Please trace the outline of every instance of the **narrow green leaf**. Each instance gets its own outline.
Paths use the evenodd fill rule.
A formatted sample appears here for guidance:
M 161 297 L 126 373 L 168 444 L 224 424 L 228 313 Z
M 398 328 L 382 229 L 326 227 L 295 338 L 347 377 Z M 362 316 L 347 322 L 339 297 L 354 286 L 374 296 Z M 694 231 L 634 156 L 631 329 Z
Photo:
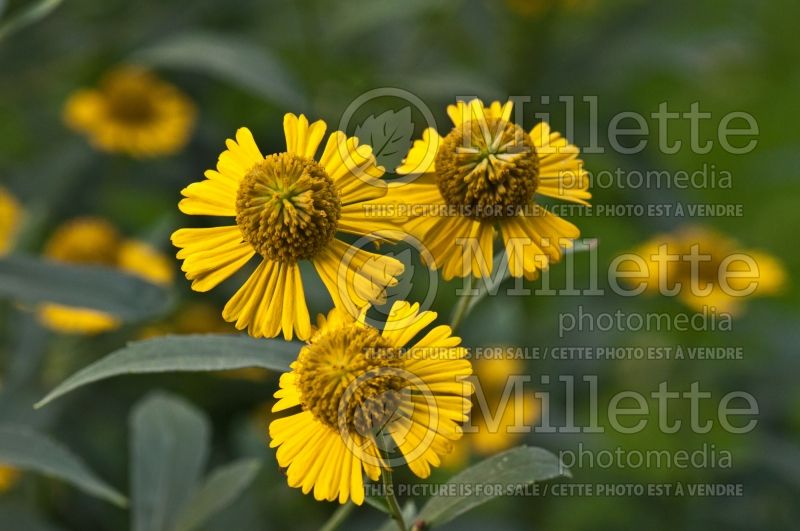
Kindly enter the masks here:
M 136 405 L 130 417 L 131 440 L 131 479 L 132 531 L 168 531 L 172 529 L 179 511 L 196 487 L 207 459 L 210 436 L 209 422 L 203 413 L 181 398 L 156 391 L 146 397 Z
M 406 0 L 402 2 L 363 2 L 355 0 L 350 0 L 337 3 L 337 16 L 330 19 L 328 24 L 329 38 L 333 40 L 342 40 L 392 24 L 397 25 L 403 21 L 416 19 L 432 11 L 441 10 L 448 7 L 452 9 L 453 0 Z
M 390 514 L 390 511 L 384 499 L 379 497 L 365 496 L 365 503 L 370 506 L 386 514 Z
M 261 466 L 260 461 L 256 459 L 244 459 L 221 467 L 210 474 L 200 489 L 195 492 L 181 510 L 174 527 L 175 531 L 190 531 L 200 526 L 215 514 L 230 505 L 251 483 L 255 478 Z
M 125 506 L 127 502 L 125 497 L 96 476 L 83 461 L 62 445 L 43 434 L 21 425 L 3 424 L 0 428 L 0 462 L 19 468 L 33 471 L 68 482 L 86 493 L 105 500 L 120 506 Z
M 45 17 L 61 4 L 63 0 L 40 0 L 30 4 L 19 13 L 15 13 L 6 21 L 0 23 L 0 40 L 27 26 L 32 24 Z M 0 14 L 2 11 L 4 6 L 0 6 Z
M 464 485 L 456 491 L 475 491 L 474 487 L 480 484 L 493 486 L 504 485 L 516 487 L 561 476 L 570 477 L 568 469 L 562 464 L 557 456 L 541 448 L 520 446 L 493 456 L 457 474 L 447 483 Z M 444 524 L 497 496 L 493 494 L 497 489 L 484 489 L 477 494 L 457 496 L 432 497 L 422 509 L 417 518 L 429 526 Z
M 412 526 L 415 521 L 416 507 L 413 501 L 408 501 L 403 507 L 401 511 L 404 521 L 408 526 Z M 379 531 L 396 531 L 398 527 L 397 523 L 390 517 L 379 529 Z
M 170 298 L 166 290 L 137 277 L 109 268 L 71 265 L 42 260 L 20 255 L 12 255 L 0 259 L 0 298 L 10 298 L 20 302 L 33 304 L 49 302 L 107 312 L 125 321 L 134 321 L 164 313 L 168 309 Z
M 372 146 L 374 154 L 379 164 L 383 166 L 389 171 L 394 171 L 408 152 L 412 144 L 412 138 L 414 131 L 414 125 L 412 119 L 411 107 L 406 107 L 398 111 L 388 110 L 378 115 L 371 115 L 361 124 L 356 127 L 354 135 L 362 142 Z
M 192 32 L 168 38 L 150 47 L 140 50 L 130 58 L 133 62 L 160 67 L 174 68 L 203 73 L 238 86 L 276 104 L 292 107 L 304 106 L 304 99 L 297 84 L 278 58 L 271 54 L 268 49 L 252 45 L 249 41 L 230 36 L 201 32 Z
M 60 384 L 34 407 L 39 408 L 55 399 L 80 387 L 100 380 L 127 374 L 145 374 L 149 373 L 219 371 L 256 367 L 285 372 L 299 351 L 302 344 L 280 340 L 255 339 L 244 335 L 201 334 L 197 335 L 178 335 L 158 337 L 130 343 L 125 347 L 112 353 L 79 371 Z

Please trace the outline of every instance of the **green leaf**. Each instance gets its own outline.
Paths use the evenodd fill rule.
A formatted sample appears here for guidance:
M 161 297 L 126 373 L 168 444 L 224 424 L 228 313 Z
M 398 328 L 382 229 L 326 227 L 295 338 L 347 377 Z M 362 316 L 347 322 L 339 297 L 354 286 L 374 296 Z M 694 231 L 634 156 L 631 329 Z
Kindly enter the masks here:
M 356 127 L 355 132 L 361 143 L 369 144 L 372 148 L 377 161 L 389 171 L 393 171 L 401 162 L 412 145 L 412 138 L 414 131 L 414 126 L 411 113 L 411 107 L 406 107 L 398 111 L 388 110 L 378 115 L 370 115 L 363 123 Z
M 21 425 L 3 424 L 0 428 L 0 462 L 19 468 L 33 471 L 68 482 L 86 493 L 105 500 L 120 506 L 125 506 L 127 502 L 125 497 L 96 476 L 83 461 L 62 445 L 43 434 Z
M 170 303 L 170 298 L 166 290 L 137 277 L 109 268 L 71 265 L 42 260 L 20 255 L 12 255 L 0 259 L 0 298 L 10 298 L 19 302 L 34 304 L 48 302 L 102 311 L 126 321 L 134 321 L 165 313 Z
M 411 526 L 415 521 L 416 507 L 413 501 L 408 501 L 403 507 L 401 511 L 405 525 Z M 379 531 L 396 531 L 398 528 L 398 524 L 390 517 L 379 529 Z
M 6 21 L 0 23 L 0 40 L 36 22 L 45 17 L 61 4 L 63 0 L 40 0 L 30 4 L 19 13 L 16 13 Z M 2 13 L 5 2 L 0 5 L 0 13 Z
M 159 67 L 175 68 L 207 74 L 238 86 L 276 104 L 291 107 L 301 107 L 305 104 L 300 89 L 295 81 L 278 58 L 272 55 L 266 48 L 254 46 L 248 41 L 230 36 L 201 32 L 193 32 L 168 38 L 150 47 L 140 50 L 130 58 L 134 62 Z
M 255 478 L 261 466 L 260 461 L 256 459 L 244 459 L 219 468 L 209 475 L 200 489 L 195 492 L 181 510 L 174 527 L 175 531 L 190 531 L 200 526 L 215 514 L 230 505 L 250 484 Z
M 157 392 L 149 395 L 136 405 L 130 417 L 131 437 L 131 479 L 132 531 L 170 531 L 173 527 L 179 511 L 196 487 L 207 459 L 210 436 L 209 422 L 203 413 L 182 399 L 171 395 Z
M 383 498 L 369 496 L 365 496 L 365 503 L 370 506 L 386 514 L 391 514 L 386 502 Z
M 59 385 L 34 407 L 39 408 L 57 398 L 82 386 L 101 380 L 121 375 L 169 372 L 221 371 L 252 367 L 263 368 L 282 372 L 288 370 L 290 364 L 296 357 L 302 344 L 280 340 L 257 339 L 242 335 L 210 334 L 193 335 L 171 335 L 133 342 L 77 372 Z
M 520 486 L 561 476 L 570 477 L 569 472 L 557 456 L 541 448 L 520 446 L 493 456 L 457 474 L 447 483 L 464 485 L 463 490 L 473 489 L 475 485 L 481 484 L 494 486 L 499 485 Z M 430 526 L 443 524 L 496 497 L 492 492 L 496 489 L 487 489 L 487 491 L 469 495 L 438 497 L 431 498 L 418 515 L 417 519 Z

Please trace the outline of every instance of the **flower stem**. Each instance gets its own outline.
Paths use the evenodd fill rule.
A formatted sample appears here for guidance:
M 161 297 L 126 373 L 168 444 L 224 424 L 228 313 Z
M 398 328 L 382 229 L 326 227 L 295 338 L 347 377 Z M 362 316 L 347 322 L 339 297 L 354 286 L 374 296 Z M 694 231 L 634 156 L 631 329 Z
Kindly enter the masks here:
M 392 473 L 388 468 L 384 468 L 381 472 L 381 476 L 384 489 L 385 498 L 392 518 L 397 524 L 400 531 L 407 531 L 407 528 L 398 501 L 394 492 Z
M 459 298 L 454 308 L 451 320 L 451 327 L 454 332 L 457 329 L 469 312 L 470 305 L 473 295 L 469 294 L 472 288 L 472 276 L 470 275 L 464 278 L 464 293 Z
M 343 523 L 355 506 L 350 500 L 345 504 L 341 505 L 336 510 L 320 529 L 320 531 L 334 531 Z

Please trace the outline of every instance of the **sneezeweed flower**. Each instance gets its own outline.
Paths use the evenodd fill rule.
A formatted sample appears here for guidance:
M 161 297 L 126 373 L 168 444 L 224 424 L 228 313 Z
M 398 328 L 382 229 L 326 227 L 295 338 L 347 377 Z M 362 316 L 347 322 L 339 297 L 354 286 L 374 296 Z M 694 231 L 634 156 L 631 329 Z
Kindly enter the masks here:
M 0 186 L 0 256 L 6 254 L 12 247 L 19 228 L 22 215 L 22 209 L 17 200 L 4 188 Z
M 337 237 L 340 232 L 364 236 L 386 227 L 365 212 L 364 203 L 382 198 L 388 188 L 381 178 L 385 170 L 377 164 L 371 148 L 338 131 L 329 135 L 320 159 L 314 159 L 328 126 L 321 120 L 310 124 L 304 115 L 285 114 L 284 121 L 286 151 L 264 157 L 247 128 L 238 129 L 235 140 L 227 140 L 228 149 L 220 155 L 216 170 L 205 171 L 205 180 L 191 184 L 181 192 L 185 198 L 178 205 L 185 214 L 232 217 L 235 223 L 218 227 L 180 229 L 173 234 L 172 241 L 180 250 L 176 257 L 184 260 L 182 268 L 195 291 L 208 291 L 240 269 L 255 255 L 259 254 L 259 265 L 223 309 L 223 317 L 256 337 L 276 337 L 282 330 L 285 338 L 308 339 L 311 334 L 311 322 L 305 299 L 300 262 L 311 262 L 331 295 L 334 305 L 356 315 L 365 304 L 385 301 L 385 288 L 396 284 L 404 265 L 396 259 L 375 254 L 349 245 Z
M 529 133 L 511 121 L 512 103 L 493 102 L 488 108 L 478 99 L 466 103 L 460 101 L 447 109 L 454 126 L 443 138 L 433 127 L 424 131 L 422 139 L 415 142 L 396 173 L 417 176 L 413 182 L 396 188 L 395 201 L 429 208 L 431 215 L 415 218 L 407 224 L 407 230 L 425 243 L 434 260 L 430 267 L 441 268 L 444 280 L 471 275 L 478 277 L 491 275 L 495 239 L 498 229 L 504 242 L 510 273 L 515 277 L 536 278 L 538 269 L 544 269 L 562 257 L 562 248 L 571 246 L 571 241 L 581 234 L 575 226 L 543 208 L 537 201 L 539 195 L 584 204 L 592 197 L 588 191 L 589 181 L 577 148 L 544 123 L 537 124 Z
M 287 468 L 288 484 L 307 493 L 312 491 L 316 500 L 364 502 L 363 474 L 376 481 L 384 470 L 405 463 L 415 475 L 426 479 L 462 435 L 461 423 L 467 420 L 472 390 L 470 381 L 471 367 L 458 337 L 453 337 L 449 325 L 436 326 L 415 343 L 411 341 L 436 319 L 436 314 L 402 301 L 394 303 L 382 332 L 367 325 L 364 311 L 357 319 L 335 307 L 326 317 L 319 315 L 317 331 L 300 353 L 289 373 L 282 374 L 274 413 L 298 408 L 302 411 L 270 422 L 269 431 L 272 447 L 276 447 L 279 466 Z
M 0 494 L 1 494 L 11 489 L 19 480 L 21 476 L 21 472 L 16 468 L 0 464 Z
M 519 443 L 526 434 L 518 428 L 532 426 L 540 414 L 540 402 L 531 392 L 525 392 L 521 398 L 516 394 L 516 386 L 522 385 L 512 379 L 516 376 L 526 374 L 523 362 L 513 357 L 514 352 L 513 348 L 501 349 L 509 354 L 496 359 L 482 358 L 473 362 L 476 391 L 473 397 L 473 406 L 468 425 L 464 429 L 464 437 L 454 452 L 445 459 L 445 465 L 449 468 L 459 468 L 467 463 L 470 453 L 481 456 L 489 456 L 512 447 Z
M 620 264 L 620 270 L 632 275 L 627 281 L 633 288 L 643 283 L 646 293 L 675 296 L 693 310 L 702 312 L 705 307 L 714 307 L 719 312 L 733 314 L 742 313 L 744 300 L 749 297 L 778 294 L 786 283 L 786 271 L 781 261 L 766 252 L 745 248 L 735 240 L 708 227 L 700 226 L 685 226 L 671 233 L 654 236 L 632 253 L 640 258 L 639 264 L 629 260 Z
M 45 244 L 44 255 L 51 260 L 63 263 L 102 266 L 115 268 L 160 285 L 167 285 L 172 282 L 173 274 L 171 261 L 164 255 L 143 242 L 132 240 L 125 240 L 110 223 L 100 218 L 84 217 L 69 221 L 60 226 L 51 236 Z M 121 324 L 114 316 L 92 309 L 70 307 L 58 304 L 44 304 L 39 309 L 39 318 L 47 327 L 59 332 L 81 334 L 95 334 L 115 329 Z
M 98 88 L 77 90 L 68 99 L 64 108 L 64 120 L 75 131 L 85 134 L 93 146 L 103 151 L 126 154 L 136 157 L 153 157 L 169 155 L 180 151 L 187 143 L 194 124 L 196 111 L 190 100 L 176 87 L 160 79 L 150 72 L 139 67 L 123 66 L 108 73 L 102 80 Z

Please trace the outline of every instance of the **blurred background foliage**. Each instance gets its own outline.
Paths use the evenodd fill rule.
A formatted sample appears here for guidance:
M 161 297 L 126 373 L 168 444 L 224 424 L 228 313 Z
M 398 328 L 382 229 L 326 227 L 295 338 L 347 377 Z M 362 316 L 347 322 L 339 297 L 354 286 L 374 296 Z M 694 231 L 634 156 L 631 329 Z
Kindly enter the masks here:
M 348 104 L 365 91 L 382 86 L 403 87 L 426 101 L 441 128 L 445 128 L 445 106 L 459 96 L 504 99 L 510 95 L 531 95 L 527 120 L 535 109 L 549 112 L 554 128 L 563 130 L 566 117 L 563 105 L 536 106 L 539 96 L 598 96 L 600 133 L 620 110 L 652 114 L 664 100 L 672 111 L 687 112 L 692 101 L 713 115 L 700 134 L 712 138 L 722 114 L 744 110 L 756 117 L 760 130 L 758 149 L 747 155 L 731 155 L 717 146 L 705 156 L 683 149 L 674 155 L 660 154 L 653 134 L 648 149 L 637 155 L 589 154 L 584 157 L 588 170 L 698 170 L 709 164 L 732 175 L 731 189 L 655 190 L 595 187 L 593 204 L 709 202 L 743 204 L 744 216 L 702 220 L 752 248 L 763 249 L 782 259 L 790 272 L 800 266 L 800 250 L 792 236 L 800 218 L 796 204 L 800 107 L 794 102 L 800 87 L 797 2 L 594 0 L 408 0 L 404 2 L 340 0 L 122 1 L 69 0 L 41 20 L 3 35 L 0 41 L 0 181 L 26 210 L 15 251 L 38 255 L 49 235 L 64 221 L 80 216 L 105 217 L 126 237 L 138 238 L 171 255 L 169 232 L 187 223 L 176 210 L 180 189 L 210 168 L 237 127 L 248 126 L 266 150 L 282 148 L 281 118 L 288 111 L 337 123 Z M 733 452 L 733 466 L 683 470 L 576 467 L 573 482 L 713 482 L 745 484 L 742 498 L 626 497 L 503 498 L 450 525 L 451 529 L 614 529 L 627 528 L 740 529 L 797 527 L 800 484 L 800 394 L 796 388 L 799 302 L 793 285 L 779 298 L 753 300 L 730 332 L 574 332 L 558 337 L 559 312 L 668 312 L 688 312 L 675 299 L 606 297 L 487 297 L 460 330 L 468 346 L 743 346 L 744 360 L 528 361 L 525 367 L 537 389 L 550 390 L 554 420 L 562 417 L 564 387 L 540 385 L 540 375 L 598 376 L 601 408 L 618 391 L 654 392 L 662 381 L 683 392 L 696 380 L 717 399 L 733 389 L 751 392 L 760 403 L 759 427 L 749 435 L 660 433 L 654 421 L 641 434 L 528 434 L 524 441 L 553 450 L 599 449 L 698 449 L 705 443 Z M 217 317 L 236 280 L 207 295 L 192 294 L 174 262 L 173 309 L 165 315 L 90 337 L 46 332 L 27 307 L 4 302 L 0 308 L 0 365 L 3 375 L 0 420 L 25 424 L 54 435 L 118 490 L 128 483 L 128 412 L 150 389 L 162 388 L 190 400 L 211 418 L 210 464 L 214 466 L 249 456 L 265 462 L 252 487 L 231 507 L 209 521 L 203 529 L 316 529 L 333 509 L 287 487 L 264 436 L 277 375 L 266 373 L 141 376 L 104 381 L 35 412 L 30 405 L 71 373 L 131 340 L 164 332 L 233 331 Z M 198 109 L 196 129 L 184 151 L 166 158 L 137 159 L 97 152 L 62 122 L 63 103 L 76 88 L 93 86 L 108 69 L 129 62 L 149 65 L 188 95 Z M 2 529 L 118 530 L 127 527 L 128 512 L 31 473 L 23 473 L 0 498 Z M 572 217 L 585 236 L 599 239 L 601 285 L 610 260 L 657 233 L 693 220 L 682 218 Z M 589 143 L 589 110 L 578 104 L 573 142 L 579 146 Z M 453 305 L 455 285 L 439 285 L 434 307 L 445 317 Z M 382 520 L 379 513 L 365 509 L 352 519 L 352 528 L 369 528 Z M 30 0 L 0 1 L 3 21 L 31 6 Z M 577 418 L 584 421 L 589 414 L 587 386 L 576 385 Z M 576 255 L 577 285 L 587 286 L 589 256 Z M 328 309 L 323 290 L 308 288 L 312 313 Z M 421 280 L 413 285 L 409 299 L 423 299 L 429 287 Z M 673 138 L 688 142 L 688 125 L 680 121 L 672 130 Z M 563 287 L 566 266 L 553 267 L 551 284 Z M 385 110 L 378 102 L 361 117 Z M 442 469 L 434 478 L 442 481 L 454 472 Z

